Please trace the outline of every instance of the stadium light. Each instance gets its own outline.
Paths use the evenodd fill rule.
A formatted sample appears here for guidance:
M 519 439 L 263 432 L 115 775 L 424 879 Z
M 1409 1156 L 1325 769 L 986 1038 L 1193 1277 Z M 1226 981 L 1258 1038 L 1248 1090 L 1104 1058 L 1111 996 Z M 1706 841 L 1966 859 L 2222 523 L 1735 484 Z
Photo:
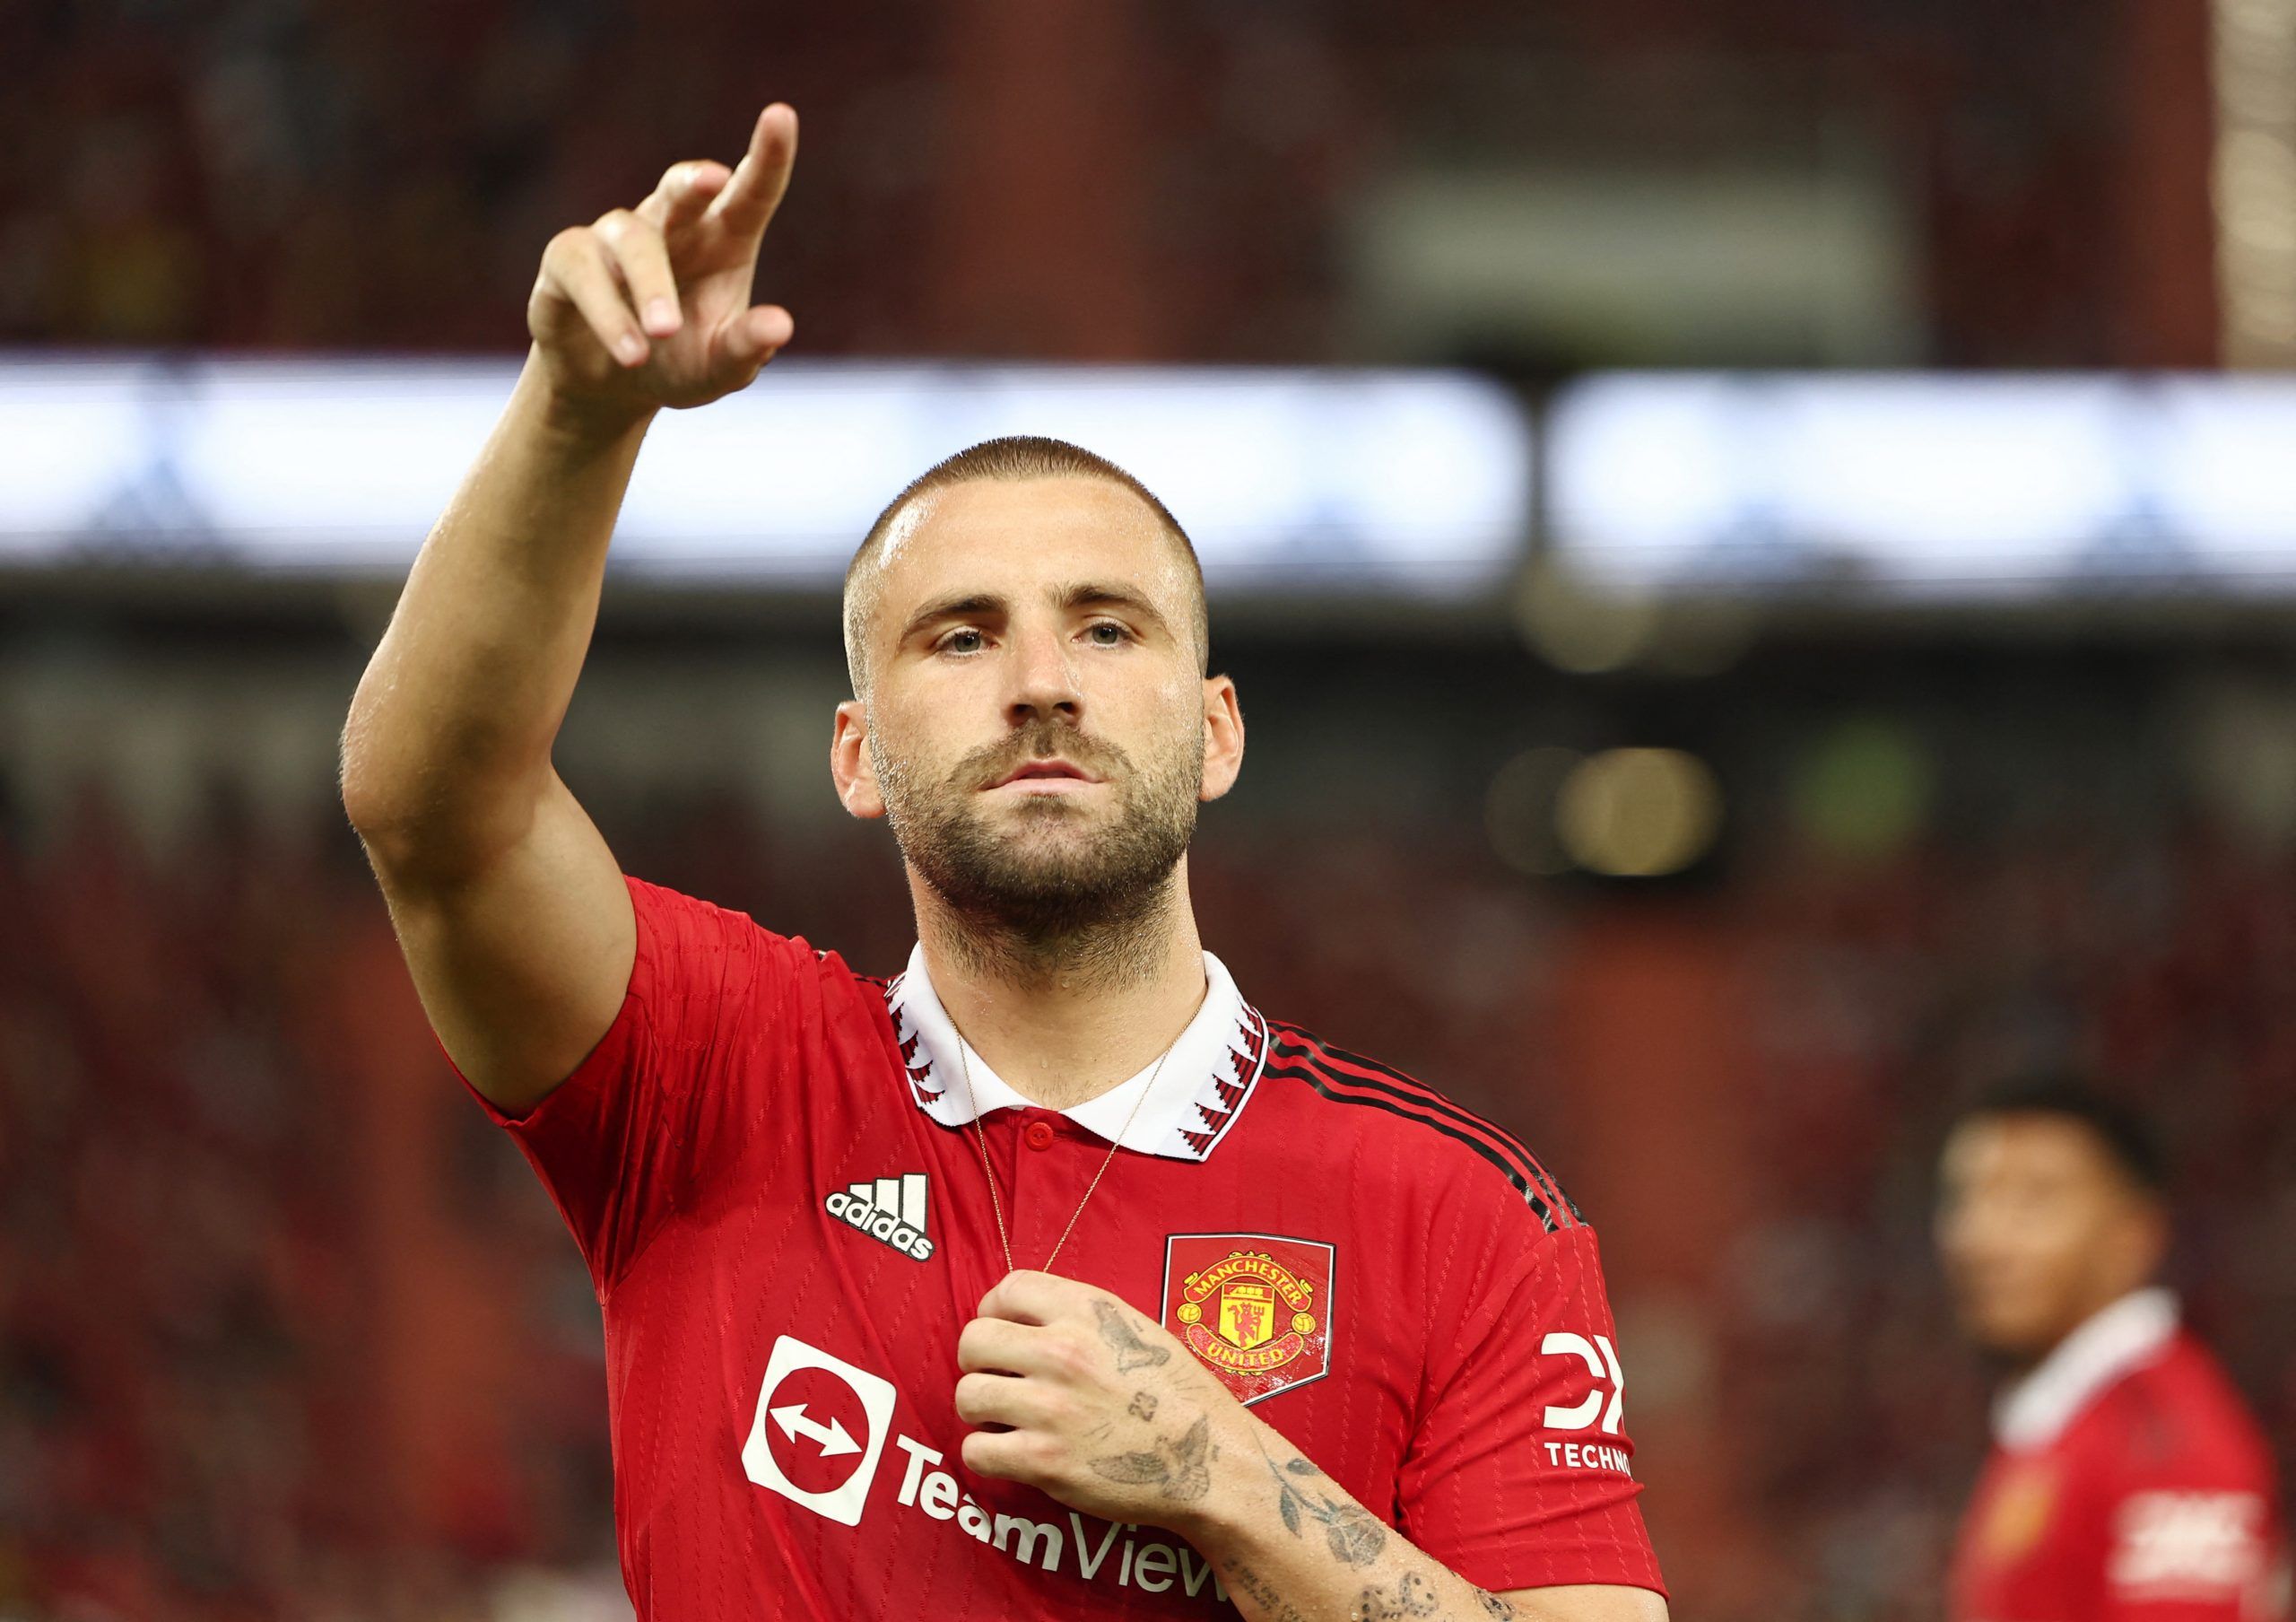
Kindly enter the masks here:
M 1249 369 L 975 368 L 787 361 L 751 390 L 699 411 L 665 414 L 653 430 L 622 513 L 614 557 L 618 570 L 695 582 L 830 588 L 883 502 L 931 463 L 976 440 L 1021 432 L 1069 438 L 1123 464 L 1154 489 L 1191 532 L 1214 589 L 1396 592 L 1437 598 L 1484 593 L 1513 569 L 1528 534 L 1530 427 L 1506 390 L 1462 373 Z M 516 375 L 511 363 L 0 359 L 0 562 L 205 562 L 251 571 L 384 576 L 402 572 L 487 433 Z
M 2296 361 L 2296 0 L 2213 0 L 2212 11 L 2216 135 L 2211 186 L 2217 220 L 2217 265 L 2224 359 L 2234 366 L 2285 367 Z
M 1565 389 L 1548 421 L 1550 563 L 1594 588 L 1629 594 L 1796 594 L 1993 599 L 2178 589 L 2191 592 L 2287 593 L 2296 583 L 2296 380 L 2260 379 L 2053 376 L 1606 374 Z

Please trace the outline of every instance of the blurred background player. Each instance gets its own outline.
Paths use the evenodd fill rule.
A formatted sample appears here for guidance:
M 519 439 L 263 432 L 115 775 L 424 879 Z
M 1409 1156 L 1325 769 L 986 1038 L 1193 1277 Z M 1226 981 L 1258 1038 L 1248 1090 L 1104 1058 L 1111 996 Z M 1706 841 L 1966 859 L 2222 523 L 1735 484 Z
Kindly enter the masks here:
M 2075 1081 L 2051 1077 L 2004 1086 L 1968 1111 L 1943 1150 L 1937 1236 L 1963 1332 L 2006 1376 L 1993 1409 L 1994 1449 L 1962 1522 L 1952 1583 L 1952 1614 L 1961 1622 L 2274 1622 L 2287 1616 L 2287 1583 L 2273 1461 L 2256 1421 L 2211 1353 L 2181 1322 L 2177 1295 L 2156 1282 L 2171 1239 L 2164 1160 L 2148 1126 L 2127 1109 Z

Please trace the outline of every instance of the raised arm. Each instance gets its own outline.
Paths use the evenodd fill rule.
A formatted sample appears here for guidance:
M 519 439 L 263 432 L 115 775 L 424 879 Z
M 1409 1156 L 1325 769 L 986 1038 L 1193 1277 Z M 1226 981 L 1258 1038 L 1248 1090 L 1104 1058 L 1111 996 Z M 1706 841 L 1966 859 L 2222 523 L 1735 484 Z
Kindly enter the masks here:
M 422 550 L 353 700 L 343 744 L 343 798 L 379 879 L 422 1003 L 448 1052 L 479 1092 L 513 1113 L 533 1106 L 578 1064 L 613 1024 L 631 970 L 635 931 L 626 888 L 601 835 L 552 769 L 551 751 L 592 635 L 609 538 L 646 430 L 658 408 L 696 406 L 746 386 L 793 333 L 787 311 L 749 302 L 761 240 L 787 185 L 796 149 L 796 115 L 778 103 L 761 113 L 737 168 L 705 161 L 675 164 L 643 202 L 560 233 L 547 247 L 527 310 L 533 346 L 502 418 Z

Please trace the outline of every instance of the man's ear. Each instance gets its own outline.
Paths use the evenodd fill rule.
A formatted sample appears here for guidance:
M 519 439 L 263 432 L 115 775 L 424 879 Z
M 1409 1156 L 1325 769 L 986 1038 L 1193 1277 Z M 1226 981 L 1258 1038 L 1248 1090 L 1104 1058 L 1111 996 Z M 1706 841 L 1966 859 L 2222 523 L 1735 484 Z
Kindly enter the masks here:
M 1205 748 L 1203 784 L 1199 798 L 1207 802 L 1222 797 L 1232 788 L 1240 772 L 1245 739 L 1244 725 L 1234 682 L 1225 676 L 1206 677 L 1203 683 L 1205 704 Z
M 839 702 L 835 713 L 831 754 L 831 775 L 839 798 L 849 815 L 868 820 L 884 816 L 885 807 L 867 742 L 868 713 L 865 702 L 856 699 Z

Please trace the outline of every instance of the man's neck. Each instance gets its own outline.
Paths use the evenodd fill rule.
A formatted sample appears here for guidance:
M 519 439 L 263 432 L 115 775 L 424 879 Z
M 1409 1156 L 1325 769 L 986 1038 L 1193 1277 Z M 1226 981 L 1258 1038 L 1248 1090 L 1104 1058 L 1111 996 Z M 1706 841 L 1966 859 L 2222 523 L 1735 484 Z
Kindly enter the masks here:
M 2176 1331 L 2178 1312 L 2174 1298 L 2164 1290 L 2147 1286 L 2131 1291 L 2093 1312 L 2058 1339 L 2047 1355 L 2006 1383 L 1996 1400 L 1995 1427 L 1997 1439 L 2013 1447 L 2029 1447 L 2050 1441 L 2100 1392 L 2139 1364 L 2152 1357 Z
M 935 994 L 967 1045 L 1013 1090 L 1043 1107 L 1064 1110 L 1100 1095 L 1154 1063 L 1187 1027 L 1203 1003 L 1207 981 L 1183 866 L 1154 913 L 1131 921 L 1123 942 L 1084 940 L 1068 943 L 1069 950 L 1030 951 L 1025 944 L 985 937 L 929 890 L 914 884 L 920 942 Z

